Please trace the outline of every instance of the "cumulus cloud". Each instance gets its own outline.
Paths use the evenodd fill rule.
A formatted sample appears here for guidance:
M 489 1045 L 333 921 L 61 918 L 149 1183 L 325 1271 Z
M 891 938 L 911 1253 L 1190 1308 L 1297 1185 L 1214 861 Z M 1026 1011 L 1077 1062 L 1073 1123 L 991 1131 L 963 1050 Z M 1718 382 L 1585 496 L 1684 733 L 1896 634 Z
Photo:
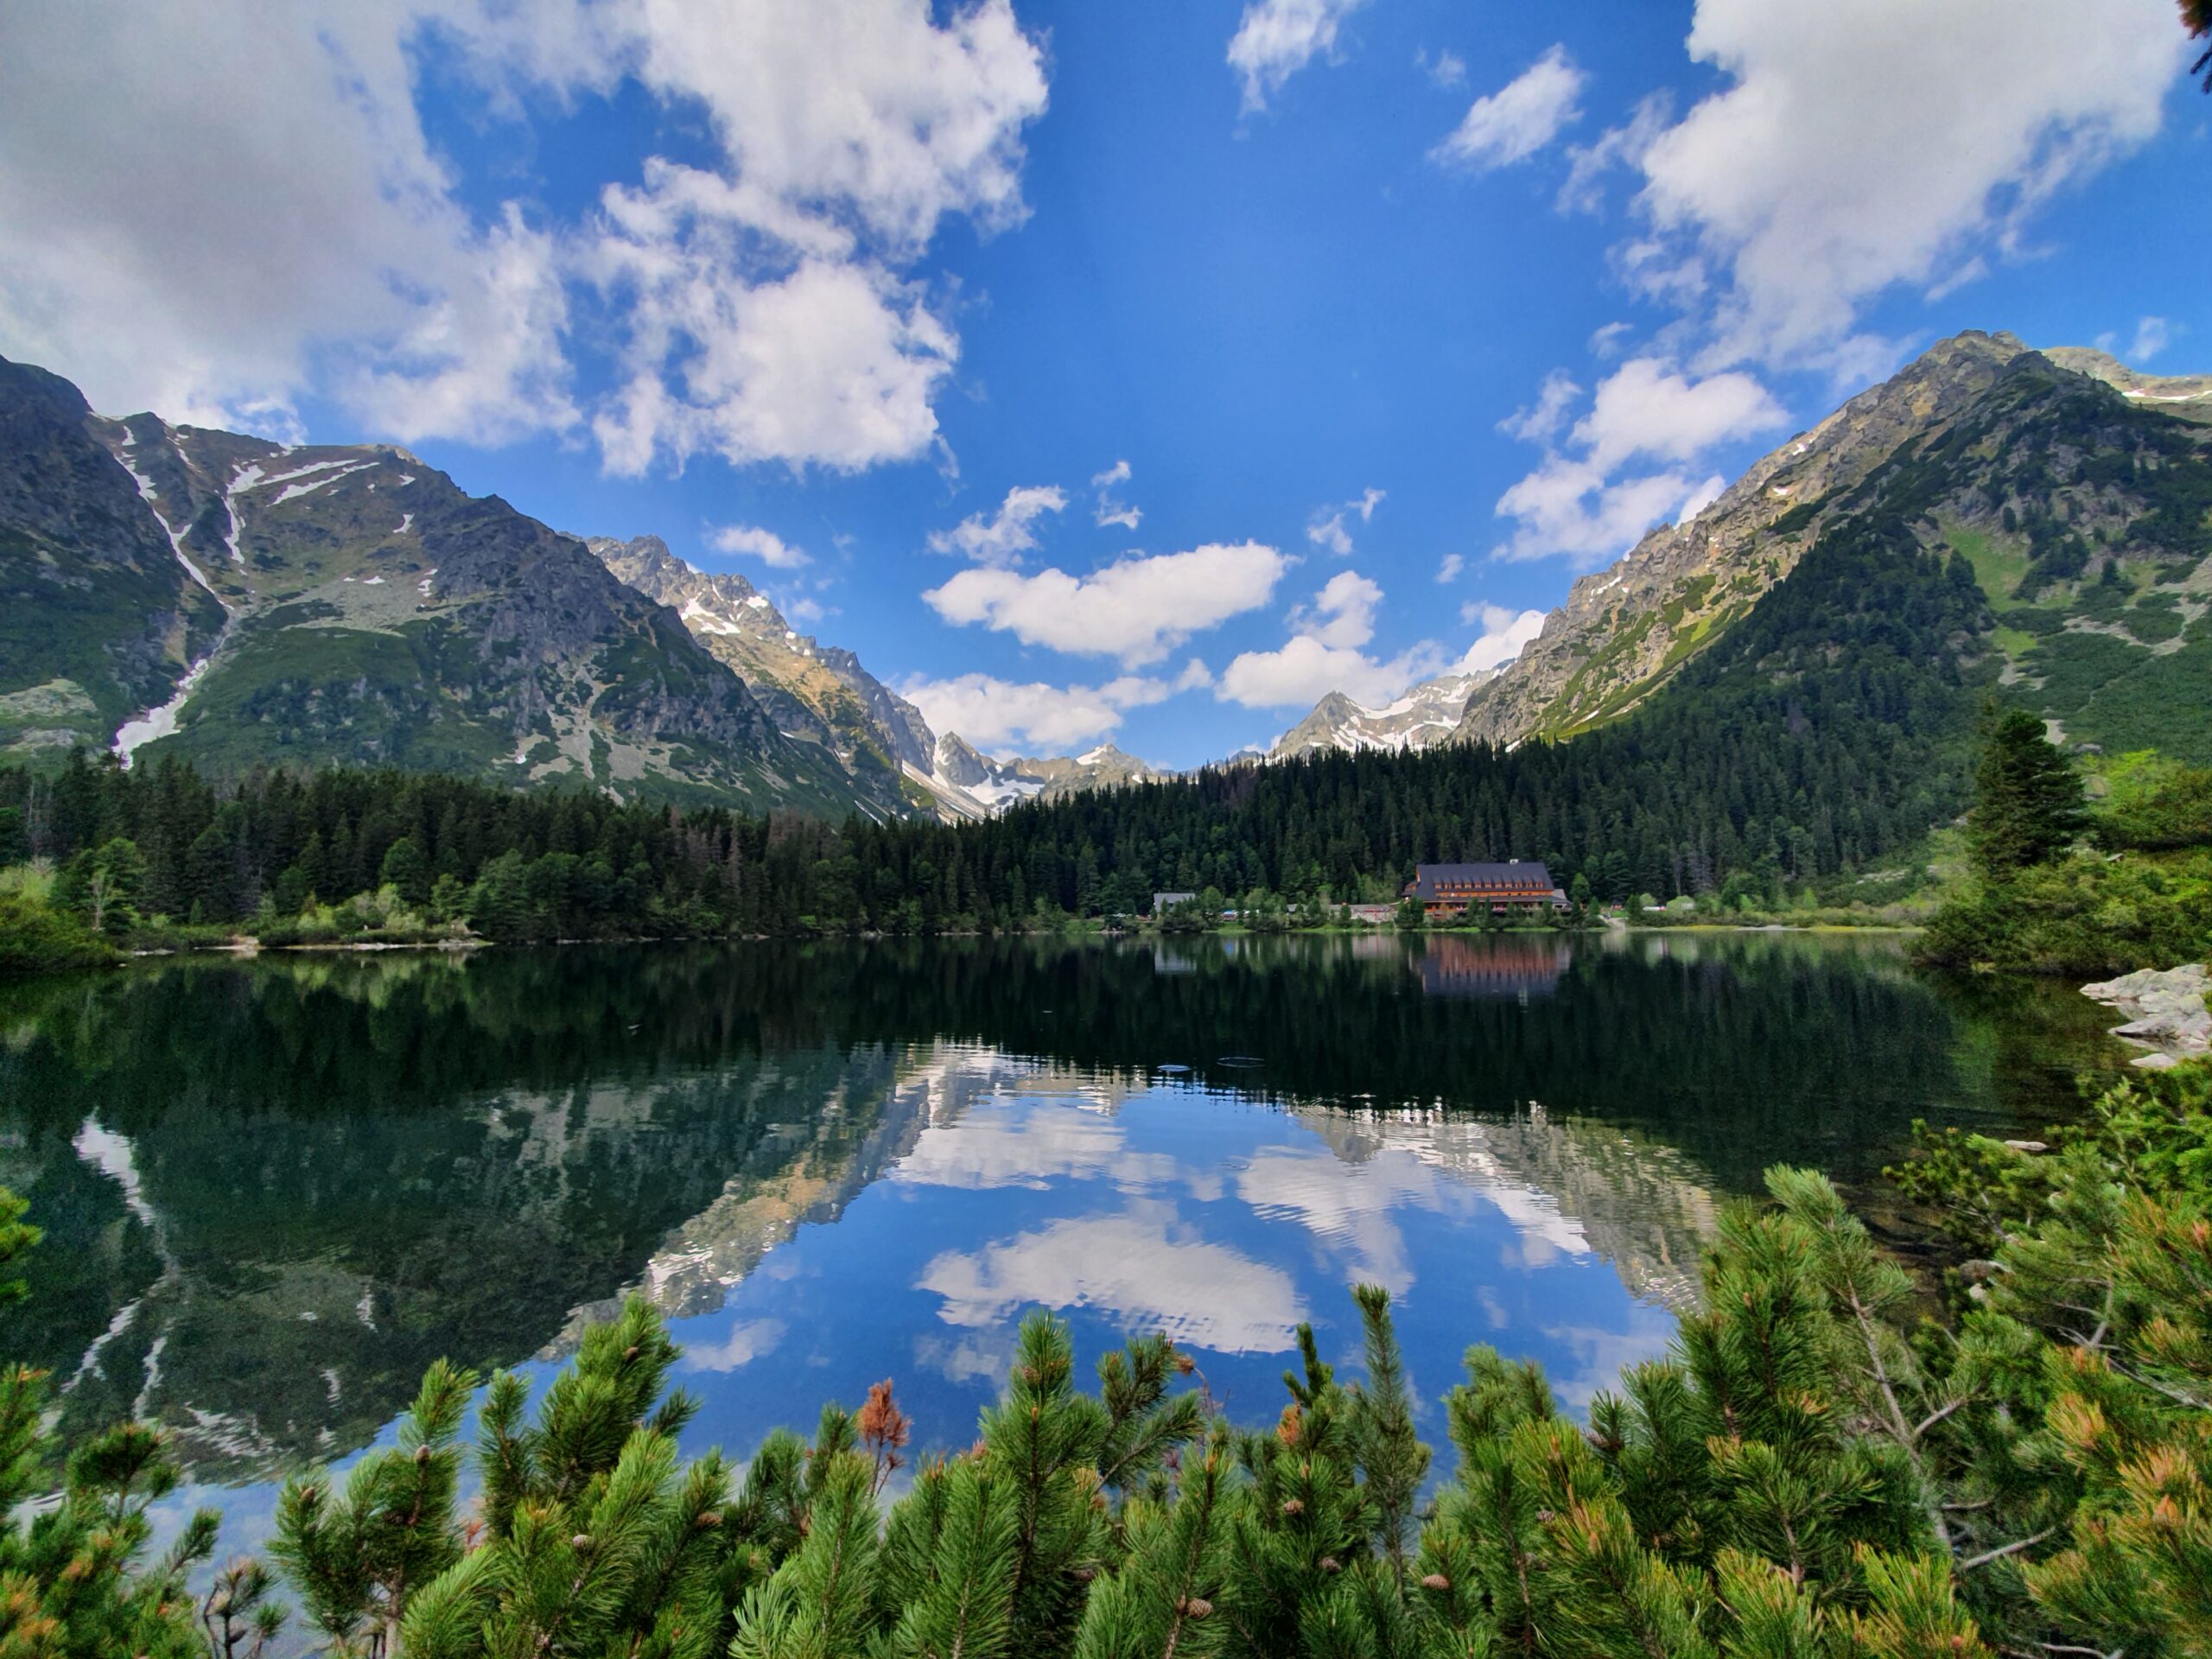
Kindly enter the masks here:
M 1126 710 L 1161 702 L 1179 692 L 1205 686 L 1212 677 L 1203 662 L 1193 658 L 1176 677 L 1122 676 L 1099 686 L 1013 683 L 977 672 L 944 679 L 912 677 L 896 687 L 900 695 L 915 704 L 934 731 L 957 733 L 986 753 L 1061 752 L 1085 747 L 1120 728 Z
M 1093 476 L 1091 482 L 1096 499 L 1095 521 L 1101 528 L 1115 525 L 1134 531 L 1138 528 L 1141 517 L 1141 509 L 1122 503 L 1117 498 L 1117 486 L 1128 482 L 1133 474 L 1129 462 L 1125 459 L 1116 461 L 1114 466 Z
M 1374 637 L 1376 613 L 1384 596 L 1378 584 L 1354 571 L 1344 571 L 1332 578 L 1316 595 L 1311 604 L 1294 612 L 1291 620 L 1295 629 L 1332 648 L 1355 647 L 1366 645 Z
M 1481 631 L 1459 662 L 1462 671 L 1491 671 L 1516 658 L 1523 648 L 1540 635 L 1546 620 L 1544 613 L 1533 609 L 1515 610 L 1493 604 L 1477 601 L 1462 607 L 1462 620 L 1478 626 Z
M 1308 523 L 1306 533 L 1310 543 L 1340 557 L 1349 557 L 1355 550 L 1346 522 L 1347 517 L 1356 517 L 1363 524 L 1371 521 L 1376 508 L 1385 498 L 1385 491 L 1370 486 L 1357 499 L 1328 508 L 1318 509 Z
M 1721 480 L 1694 474 L 1688 467 L 1719 445 L 1787 428 L 1787 412 L 1757 378 L 1739 371 L 1694 378 L 1660 359 L 1642 356 L 1624 364 L 1599 384 L 1590 410 L 1574 423 L 1562 448 L 1548 446 L 1542 463 L 1504 493 L 1497 513 L 1516 521 L 1514 534 L 1497 552 L 1513 560 L 1567 556 L 1580 569 L 1596 565 L 1626 550 L 1650 527 L 1700 512 L 1720 492 Z M 1572 398 L 1550 405 L 1540 397 L 1541 419 L 1524 414 L 1507 424 L 1516 435 L 1541 439 L 1564 425 Z
M 1431 152 L 1433 160 L 1479 172 L 1491 170 L 1527 160 L 1550 144 L 1567 126 L 1581 118 L 1580 98 L 1587 79 L 1560 45 L 1555 45 L 1511 82 L 1497 92 L 1474 101 L 1457 128 Z
M 1465 568 L 1465 556 L 1457 553 L 1445 555 L 1440 562 L 1435 578 L 1439 584 L 1447 584 L 1457 580 Z
M 304 0 L 258 12 L 194 3 L 147 12 L 26 13 L 0 60 L 0 349 L 69 372 L 101 408 L 285 429 L 304 397 L 333 398 L 377 435 L 499 442 L 534 431 L 588 429 L 620 473 L 704 451 L 738 461 L 855 467 L 924 453 L 938 442 L 931 403 L 957 357 L 957 340 L 906 274 L 949 213 L 994 232 L 1020 219 L 1021 133 L 1046 102 L 1042 56 L 1004 0 L 979 0 L 937 22 L 926 0 L 760 0 L 734 10 L 692 0 L 591 6 L 572 0 Z M 492 123 L 632 80 L 662 105 L 700 111 L 712 146 L 693 166 L 650 157 L 632 177 L 607 177 L 593 208 L 562 217 L 474 190 L 428 139 L 416 101 L 418 66 L 435 61 L 444 89 L 472 90 Z M 615 391 L 603 401 L 581 398 L 579 360 L 606 354 Z
M 711 528 L 707 537 L 709 546 L 728 555 L 756 558 L 771 568 L 788 569 L 804 567 L 810 562 L 803 550 L 787 543 L 774 532 L 760 527 L 731 524 Z
M 1156 662 L 1192 636 L 1268 602 L 1288 563 L 1277 549 L 1248 542 L 1236 545 L 1207 544 L 1185 551 L 1158 556 L 1132 555 L 1081 577 L 1052 568 L 1030 575 L 1007 569 L 979 568 L 963 571 L 922 597 L 945 621 L 1014 633 L 1022 642 L 1069 653 L 1114 657 L 1132 668 Z
M 1824 365 L 1840 373 L 1868 372 L 1894 354 L 1888 343 L 1859 334 L 1863 308 L 1897 285 L 1935 290 L 1968 279 L 1991 258 L 2018 251 L 2037 210 L 2157 134 L 2164 98 L 2188 54 L 2166 0 L 1854 0 L 1821 6 L 1777 6 L 1765 0 L 1700 0 L 1688 49 L 1726 82 L 1641 148 L 1639 207 L 1652 245 L 1632 261 L 1693 306 L 1712 337 L 1711 361 Z
M 0 56 L 0 350 L 71 375 L 99 406 L 119 413 L 152 407 L 178 419 L 283 428 L 309 386 L 311 353 L 323 353 L 334 384 L 395 437 L 503 437 L 576 419 L 558 346 L 566 313 L 546 234 L 512 207 L 479 224 L 457 205 L 414 112 L 400 9 L 302 5 L 261 15 L 217 5 L 130 11 L 35 8 L 10 20 L 10 49 Z M 474 8 L 455 4 L 450 27 L 466 32 Z
M 1251 0 L 1241 16 L 1239 26 L 1228 48 L 1227 60 L 1243 80 L 1243 110 L 1249 114 L 1264 109 L 1268 99 L 1315 58 L 1333 52 L 1341 24 L 1366 0 Z
M 737 1370 L 777 1350 L 787 1333 L 785 1323 L 773 1318 L 734 1322 L 718 1342 L 696 1339 L 686 1344 L 682 1363 L 683 1370 L 697 1371 L 727 1372 Z
M 1311 634 L 1294 635 L 1276 651 L 1242 652 L 1224 671 L 1216 689 L 1218 698 L 1252 709 L 1289 709 L 1307 706 L 1336 691 L 1364 706 L 1387 705 L 1410 684 L 1433 677 L 1449 666 L 1449 658 L 1428 642 L 1387 660 L 1379 660 L 1354 647 L 1330 646 Z
M 1066 493 L 1057 486 L 1019 486 L 1012 488 L 995 512 L 972 515 L 950 530 L 931 532 L 927 543 L 932 552 L 960 554 L 980 564 L 1000 567 L 1020 563 L 1020 555 L 1038 546 L 1032 525 L 1046 513 L 1059 513 L 1066 506 Z
M 1449 654 L 1432 641 L 1422 642 L 1387 660 L 1371 657 L 1363 649 L 1372 641 L 1383 592 L 1376 582 L 1353 570 L 1334 575 L 1308 602 L 1294 609 L 1288 620 L 1293 634 L 1279 650 L 1243 652 L 1234 658 L 1215 688 L 1217 699 L 1255 709 L 1279 709 L 1309 704 L 1332 692 L 1341 692 L 1357 702 L 1370 705 L 1387 702 L 1411 683 L 1434 676 L 1450 665 Z
M 1162 1332 L 1179 1343 L 1224 1352 L 1274 1352 L 1287 1348 L 1307 1311 L 1294 1282 L 1281 1268 L 1253 1260 L 1229 1246 L 1205 1239 L 1165 1205 L 1139 1204 L 1122 1213 L 1062 1219 L 970 1252 L 946 1251 L 926 1263 L 916 1287 L 940 1296 L 939 1319 L 956 1326 L 998 1326 L 1024 1306 L 1087 1307 L 1137 1330 Z
M 1627 362 L 1599 385 L 1591 412 L 1575 425 L 1572 435 L 1594 465 L 1607 469 L 1638 456 L 1686 461 L 1722 442 L 1774 430 L 1788 424 L 1788 414 L 1758 380 L 1744 372 L 1726 372 L 1693 380 L 1658 359 L 1639 358 Z

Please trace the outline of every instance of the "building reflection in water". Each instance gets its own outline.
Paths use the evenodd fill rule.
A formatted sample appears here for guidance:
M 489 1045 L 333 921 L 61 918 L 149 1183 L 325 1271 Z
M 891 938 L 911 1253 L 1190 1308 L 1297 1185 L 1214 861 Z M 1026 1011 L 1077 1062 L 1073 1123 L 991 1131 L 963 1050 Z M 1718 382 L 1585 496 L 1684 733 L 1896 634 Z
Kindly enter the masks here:
M 1424 948 L 1410 960 L 1426 997 L 1465 1000 L 1517 1000 L 1524 1005 L 1533 998 L 1548 998 L 1554 993 L 1573 957 L 1573 944 L 1562 937 L 1543 934 L 1503 933 L 1473 938 L 1442 934 L 1427 937 Z

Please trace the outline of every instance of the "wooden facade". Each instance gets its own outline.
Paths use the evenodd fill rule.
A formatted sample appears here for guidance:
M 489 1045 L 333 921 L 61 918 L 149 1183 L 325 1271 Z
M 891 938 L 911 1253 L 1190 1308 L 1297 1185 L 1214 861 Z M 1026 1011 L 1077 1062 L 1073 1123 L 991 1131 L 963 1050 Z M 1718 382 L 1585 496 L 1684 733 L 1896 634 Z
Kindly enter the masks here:
M 1494 914 L 1528 913 L 1567 907 L 1566 895 L 1554 883 L 1546 865 L 1536 861 L 1510 861 L 1505 862 L 1421 865 L 1406 891 L 1432 919 L 1462 916 L 1471 909 L 1485 909 Z

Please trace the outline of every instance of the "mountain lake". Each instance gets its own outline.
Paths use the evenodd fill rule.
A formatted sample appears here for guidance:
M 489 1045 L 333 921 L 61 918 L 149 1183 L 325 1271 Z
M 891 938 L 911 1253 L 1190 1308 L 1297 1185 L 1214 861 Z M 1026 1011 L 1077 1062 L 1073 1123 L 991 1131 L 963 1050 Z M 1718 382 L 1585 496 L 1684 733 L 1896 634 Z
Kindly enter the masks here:
M 2120 1068 L 2107 1014 L 2067 985 L 1925 976 L 1894 937 L 1614 932 L 1611 935 L 1399 935 L 1074 944 L 1010 940 L 173 958 L 0 996 L 0 1182 L 27 1198 L 47 1242 L 29 1259 L 30 1297 L 0 1314 L 0 1351 L 51 1370 L 65 1433 L 136 1413 L 165 1427 L 188 1472 L 164 1523 L 207 1502 L 225 1508 L 226 1551 L 264 1536 L 282 1475 L 385 1440 L 431 1359 L 551 1375 L 586 1323 L 640 1293 L 662 1307 L 686 1351 L 675 1380 L 703 1402 L 685 1449 L 720 1444 L 741 1459 L 777 1424 L 810 1433 L 820 1406 L 893 1377 L 921 1450 L 965 1446 L 1004 1377 L 1021 1315 L 1044 1306 L 1071 1321 L 1082 1372 L 1128 1333 L 1166 1330 L 1197 1362 L 1194 1378 L 1242 1422 L 1273 1421 L 1298 1323 L 1313 1321 L 1325 1357 L 1357 1370 L 1353 1281 L 1389 1287 L 1430 1440 L 1469 1344 L 1540 1359 L 1572 1408 L 1666 1345 L 1720 1209 L 1781 1160 L 1827 1170 L 1901 1249 L 1918 1243 L 1880 1182 L 1917 1118 L 2027 1135 L 2078 1109 L 2077 1075 Z

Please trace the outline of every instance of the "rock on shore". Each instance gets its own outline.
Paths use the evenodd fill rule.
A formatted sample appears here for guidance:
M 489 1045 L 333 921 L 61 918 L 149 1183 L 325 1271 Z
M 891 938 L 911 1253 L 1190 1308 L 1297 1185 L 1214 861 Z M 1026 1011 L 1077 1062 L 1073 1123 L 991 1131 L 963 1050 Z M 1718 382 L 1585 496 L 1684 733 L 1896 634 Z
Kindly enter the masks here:
M 2130 1016 L 2129 1022 L 2115 1028 L 2113 1034 L 2152 1051 L 2134 1061 L 2138 1066 L 2160 1070 L 2212 1053 L 2212 1012 L 2207 1012 L 2206 992 L 2212 981 L 2203 964 L 2190 964 L 2166 970 L 2145 970 L 2082 987 L 2084 995 L 2108 1004 Z

